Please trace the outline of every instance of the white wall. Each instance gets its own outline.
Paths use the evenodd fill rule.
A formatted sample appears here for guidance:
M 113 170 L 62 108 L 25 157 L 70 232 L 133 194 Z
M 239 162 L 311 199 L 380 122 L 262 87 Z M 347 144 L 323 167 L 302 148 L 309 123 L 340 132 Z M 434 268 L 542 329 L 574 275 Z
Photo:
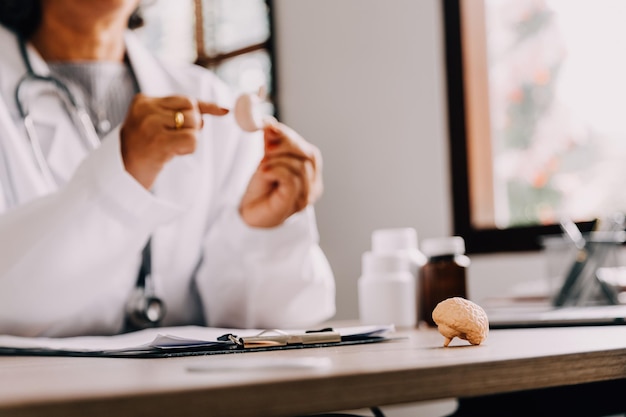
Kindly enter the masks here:
M 449 178 L 444 59 L 440 0 L 276 0 L 277 63 L 281 119 L 321 148 L 324 158 L 325 195 L 316 207 L 322 245 L 336 274 L 338 291 L 338 320 L 358 317 L 356 283 L 360 271 L 360 255 L 369 248 L 371 230 L 383 227 L 409 226 L 417 228 L 420 239 L 452 234 Z M 469 297 L 480 303 L 489 295 L 503 294 L 517 282 L 542 276 L 544 270 L 542 258 L 536 252 L 516 255 L 473 256 L 469 276 Z

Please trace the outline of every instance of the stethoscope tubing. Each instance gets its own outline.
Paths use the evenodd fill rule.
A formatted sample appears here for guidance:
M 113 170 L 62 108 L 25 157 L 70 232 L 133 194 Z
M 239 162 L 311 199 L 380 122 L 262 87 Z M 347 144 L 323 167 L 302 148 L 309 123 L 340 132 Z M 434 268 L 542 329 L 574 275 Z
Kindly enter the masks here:
M 52 184 L 56 184 L 54 177 L 41 149 L 41 144 L 28 109 L 21 97 L 23 88 L 30 82 L 40 82 L 50 84 L 54 86 L 54 90 L 63 104 L 63 106 L 74 124 L 82 131 L 82 137 L 86 145 L 91 151 L 98 147 L 100 142 L 94 126 L 90 119 L 88 112 L 79 102 L 65 83 L 53 76 L 36 74 L 33 69 L 28 52 L 25 41 L 22 37 L 18 37 L 18 42 L 19 50 L 26 68 L 26 72 L 18 82 L 15 88 L 14 97 L 17 109 L 24 123 L 26 134 L 30 143 L 34 158 L 42 174 L 46 180 Z

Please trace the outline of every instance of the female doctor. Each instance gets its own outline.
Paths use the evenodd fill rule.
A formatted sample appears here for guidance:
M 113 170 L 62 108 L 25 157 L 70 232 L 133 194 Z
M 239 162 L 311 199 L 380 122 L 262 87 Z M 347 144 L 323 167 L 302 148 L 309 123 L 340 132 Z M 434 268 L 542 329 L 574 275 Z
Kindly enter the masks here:
M 312 204 L 321 194 L 321 160 L 317 149 L 284 124 L 270 122 L 259 135 L 242 133 L 227 110 L 234 102 L 226 87 L 210 72 L 197 67 L 172 68 L 161 63 L 142 47 L 127 28 L 140 0 L 21 0 L 2 2 L 0 13 L 0 166 L 0 333 L 30 336 L 62 336 L 115 333 L 155 325 L 203 324 L 222 327 L 299 328 L 315 324 L 334 315 L 334 283 L 332 273 L 319 245 Z

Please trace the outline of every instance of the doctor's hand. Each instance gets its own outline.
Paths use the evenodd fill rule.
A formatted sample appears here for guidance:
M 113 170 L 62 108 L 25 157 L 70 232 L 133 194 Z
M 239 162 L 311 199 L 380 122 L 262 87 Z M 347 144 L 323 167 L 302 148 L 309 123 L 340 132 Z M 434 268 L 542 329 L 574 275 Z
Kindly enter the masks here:
M 251 179 L 240 205 L 239 210 L 243 219 L 249 226 L 258 227 L 272 227 L 280 225 L 291 215 L 302 210 L 308 205 L 313 203 L 321 196 L 323 189 L 321 173 L 322 169 L 322 163 L 321 154 L 318 148 L 306 141 L 294 131 L 285 125 L 278 122 L 270 122 L 264 129 L 265 155 Z
M 157 176 L 167 162 L 176 156 L 194 153 L 196 146 L 196 133 L 203 126 L 202 115 L 207 114 L 218 116 L 222 116 L 228 113 L 227 109 L 222 108 L 213 103 L 204 102 L 183 96 L 173 96 L 160 98 L 148 97 L 142 94 L 137 94 L 134 98 L 121 129 L 121 152 L 126 171 L 147 189 L 151 188 Z

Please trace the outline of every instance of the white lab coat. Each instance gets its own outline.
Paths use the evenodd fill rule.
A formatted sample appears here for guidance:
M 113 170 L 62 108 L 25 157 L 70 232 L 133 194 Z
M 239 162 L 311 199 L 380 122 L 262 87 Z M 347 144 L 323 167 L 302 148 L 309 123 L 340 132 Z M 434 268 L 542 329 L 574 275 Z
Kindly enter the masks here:
M 262 136 L 245 134 L 236 127 L 233 117 L 207 117 L 194 154 L 173 159 L 159 175 L 152 194 L 139 185 L 124 169 L 120 153 L 119 128 L 112 131 L 95 151 L 89 151 L 48 83 L 30 82 L 23 98 L 33 117 L 50 167 L 61 186 L 46 183 L 35 162 L 13 96 L 19 78 L 26 72 L 13 34 L 0 26 L 0 267 L 0 333 L 33 336 L 37 335 L 58 336 L 117 333 L 123 329 L 125 305 L 136 283 L 141 250 L 152 235 L 153 278 L 156 294 L 164 300 L 168 309 L 163 325 L 199 324 L 224 327 L 297 328 L 313 325 L 334 315 L 334 283 L 331 270 L 319 246 L 312 207 L 290 217 L 283 225 L 273 229 L 253 229 L 241 221 L 237 207 L 248 181 L 262 156 Z M 126 38 L 128 55 L 142 92 L 148 96 L 188 95 L 227 106 L 233 102 L 228 90 L 209 72 L 198 67 L 170 68 L 157 60 L 129 33 Z M 31 47 L 28 52 L 36 73 L 46 74 L 49 68 Z M 10 189 L 14 187 L 18 206 L 9 208 Z

